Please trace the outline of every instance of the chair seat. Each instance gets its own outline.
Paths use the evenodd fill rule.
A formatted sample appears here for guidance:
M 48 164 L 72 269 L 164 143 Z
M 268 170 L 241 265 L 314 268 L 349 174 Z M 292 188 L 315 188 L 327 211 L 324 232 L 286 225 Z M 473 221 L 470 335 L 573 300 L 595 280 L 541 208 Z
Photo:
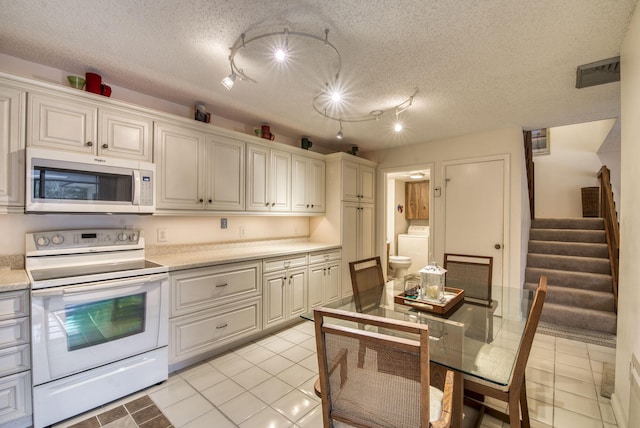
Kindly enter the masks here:
M 465 375 L 464 378 L 471 380 L 476 383 L 500 390 L 505 391 L 509 389 L 509 382 L 511 377 L 512 367 L 516 350 L 495 347 L 485 345 L 481 345 L 476 354 L 474 362 L 477 372 L 477 376 L 471 376 Z M 493 379 L 504 379 L 505 385 L 499 385 L 493 382 L 485 381 L 481 377 Z
M 347 380 L 334 402 L 334 412 L 347 415 L 351 415 L 357 412 L 358 417 L 366 420 L 367 415 L 378 415 L 375 420 L 370 421 L 372 427 L 378 426 L 383 427 L 388 427 L 397 426 L 397 420 L 392 416 L 398 411 L 398 407 L 395 403 L 401 399 L 403 403 L 402 408 L 407 408 L 419 409 L 419 395 L 407 393 L 395 397 L 379 396 L 377 400 L 373 400 L 366 398 L 361 394 L 362 386 L 357 386 Z M 430 386 L 430 422 L 434 422 L 440 419 L 442 413 L 444 392 L 434 386 Z M 369 381 L 375 384 L 393 382 L 394 376 L 379 372 L 369 377 Z M 416 410 L 416 418 L 414 428 L 419 426 L 419 412 Z M 380 418 L 381 413 L 384 417 Z

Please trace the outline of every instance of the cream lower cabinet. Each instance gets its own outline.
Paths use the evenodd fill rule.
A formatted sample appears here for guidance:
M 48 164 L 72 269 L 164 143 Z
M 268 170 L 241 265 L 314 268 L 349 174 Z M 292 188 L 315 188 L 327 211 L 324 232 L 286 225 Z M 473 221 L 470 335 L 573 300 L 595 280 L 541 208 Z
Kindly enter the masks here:
M 24 210 L 25 156 L 24 151 L 26 145 L 25 126 L 26 100 L 26 92 L 17 88 L 6 86 L 0 80 L 0 212 L 18 212 Z
M 263 261 L 263 298 L 264 328 L 275 326 L 291 319 L 298 317 L 308 309 L 307 298 L 307 254 L 298 256 Z
M 20 428 L 32 426 L 31 378 L 29 300 L 29 290 L 24 290 L 0 293 L 0 426 Z
M 339 250 L 337 251 L 315 253 L 309 254 L 309 267 L 308 294 L 309 298 L 308 303 L 310 309 L 336 300 L 341 297 L 341 265 L 342 254 Z
M 169 349 L 169 361 L 171 365 L 201 357 L 223 346 L 258 332 L 262 330 L 262 278 L 260 261 L 225 264 L 217 266 L 170 272 L 170 289 L 171 299 Z

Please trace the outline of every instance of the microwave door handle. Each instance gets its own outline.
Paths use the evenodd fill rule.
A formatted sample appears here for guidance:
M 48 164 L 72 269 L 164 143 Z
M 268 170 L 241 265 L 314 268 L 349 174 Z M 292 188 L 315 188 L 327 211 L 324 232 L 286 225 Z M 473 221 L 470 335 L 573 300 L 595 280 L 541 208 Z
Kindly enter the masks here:
M 133 197 L 132 204 L 135 206 L 139 205 L 140 201 L 140 192 L 141 188 L 140 171 L 138 170 L 133 170 Z

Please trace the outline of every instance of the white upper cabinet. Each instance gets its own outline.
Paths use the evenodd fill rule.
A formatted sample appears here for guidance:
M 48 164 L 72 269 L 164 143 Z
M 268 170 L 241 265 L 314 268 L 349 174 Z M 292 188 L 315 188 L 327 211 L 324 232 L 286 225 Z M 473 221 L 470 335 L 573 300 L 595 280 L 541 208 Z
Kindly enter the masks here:
M 25 141 L 25 132 L 26 92 L 0 83 L 0 212 L 6 212 L 24 210 L 25 159 L 24 155 Z
M 159 209 L 235 211 L 244 210 L 245 174 L 244 168 L 245 148 L 244 142 L 217 135 L 208 134 L 183 126 L 161 122 L 156 124 L 155 137 L 155 160 L 159 177 L 156 206 Z
M 375 168 L 355 162 L 349 161 L 342 161 L 342 192 L 343 190 L 342 199 L 344 201 L 364 202 L 371 203 L 375 202 Z
M 152 161 L 152 139 L 153 119 L 132 110 L 104 106 L 84 100 L 30 92 L 28 122 L 29 136 L 29 145 L 112 157 Z
M 299 155 L 292 155 L 292 211 L 297 212 L 309 212 L 316 213 L 325 211 L 325 162 L 322 160 Z
M 163 209 L 203 210 L 204 206 L 204 177 L 205 157 L 204 152 L 205 134 L 181 126 L 157 122 L 155 130 L 155 160 L 158 178 L 157 188 L 156 209 Z
M 206 189 L 205 208 L 215 210 L 244 210 L 245 204 L 245 143 L 243 142 L 207 134 L 205 151 L 206 155 L 206 163 L 205 168 L 207 176 Z
M 261 145 L 249 143 L 247 147 L 247 155 L 246 162 L 247 174 L 246 211 L 257 211 L 286 212 L 291 210 L 291 153 Z

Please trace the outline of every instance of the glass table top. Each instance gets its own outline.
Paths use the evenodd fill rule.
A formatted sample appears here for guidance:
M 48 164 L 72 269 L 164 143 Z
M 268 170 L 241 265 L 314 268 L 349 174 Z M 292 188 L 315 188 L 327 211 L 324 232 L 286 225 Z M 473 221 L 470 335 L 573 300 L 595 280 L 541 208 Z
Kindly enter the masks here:
M 457 305 L 444 315 L 416 309 L 394 301 L 394 297 L 403 292 L 403 285 L 390 281 L 385 287 L 378 306 L 363 312 L 372 315 L 429 325 L 430 343 L 430 357 L 433 362 L 463 373 L 474 376 L 499 385 L 508 385 L 530 308 L 533 301 L 534 292 L 520 289 L 504 289 L 511 293 L 517 292 L 518 296 L 514 299 L 503 299 L 507 303 L 499 310 L 499 302 L 495 299 L 488 305 L 465 301 Z M 327 303 L 322 306 L 336 309 L 357 312 L 353 296 Z M 492 287 L 492 295 L 503 296 L 503 287 Z M 302 318 L 313 321 L 313 310 L 302 315 Z

